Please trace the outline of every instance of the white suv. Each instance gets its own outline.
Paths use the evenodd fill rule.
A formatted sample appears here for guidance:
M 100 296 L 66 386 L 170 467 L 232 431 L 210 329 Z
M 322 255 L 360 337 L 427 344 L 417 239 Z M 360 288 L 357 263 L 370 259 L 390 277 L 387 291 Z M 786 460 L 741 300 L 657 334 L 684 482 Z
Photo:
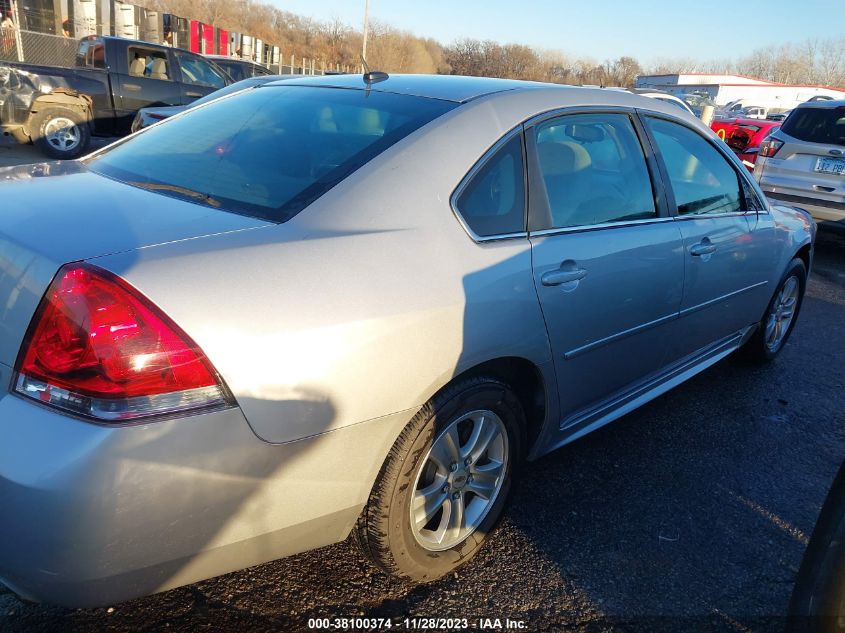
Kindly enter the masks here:
M 801 104 L 790 114 L 781 127 L 763 141 L 753 174 L 768 198 L 804 207 L 820 222 L 837 223 L 845 230 L 845 101 L 817 101 Z

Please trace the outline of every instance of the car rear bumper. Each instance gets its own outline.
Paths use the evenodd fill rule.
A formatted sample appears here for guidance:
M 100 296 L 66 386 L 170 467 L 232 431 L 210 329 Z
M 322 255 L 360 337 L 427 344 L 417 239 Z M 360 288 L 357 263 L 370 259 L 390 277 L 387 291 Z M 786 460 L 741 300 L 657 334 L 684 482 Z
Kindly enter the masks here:
M 769 191 L 764 184 L 762 188 L 766 196 L 773 200 L 806 209 L 818 222 L 828 224 L 836 224 L 841 225 L 841 228 L 845 229 L 845 203 L 839 203 L 802 196 Z
M 105 605 L 179 586 L 342 540 L 348 534 L 366 500 L 383 459 L 407 418 L 398 414 L 282 445 L 267 444 L 253 434 L 238 408 L 123 428 L 104 427 L 64 416 L 3 391 L 0 400 L 0 580 L 25 598 L 76 607 Z M 0 364 L 0 385 L 10 385 L 11 368 Z

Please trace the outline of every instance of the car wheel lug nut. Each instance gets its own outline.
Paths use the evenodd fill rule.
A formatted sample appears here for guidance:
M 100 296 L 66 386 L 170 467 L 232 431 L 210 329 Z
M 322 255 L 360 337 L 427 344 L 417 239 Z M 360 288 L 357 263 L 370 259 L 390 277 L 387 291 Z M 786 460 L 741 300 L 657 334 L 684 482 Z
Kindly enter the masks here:
M 458 467 L 457 463 L 452 463 L 450 467 L 450 470 L 453 472 L 457 471 Z

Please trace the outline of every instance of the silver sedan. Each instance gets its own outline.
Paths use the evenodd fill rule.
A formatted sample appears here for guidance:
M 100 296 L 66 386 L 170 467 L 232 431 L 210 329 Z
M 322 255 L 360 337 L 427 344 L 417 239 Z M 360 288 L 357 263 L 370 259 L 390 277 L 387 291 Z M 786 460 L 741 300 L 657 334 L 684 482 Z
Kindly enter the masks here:
M 354 537 L 374 564 L 400 577 L 424 583 L 448 574 L 475 555 L 501 516 L 519 466 L 603 426 L 739 350 L 760 362 L 776 358 L 794 329 L 812 260 L 815 225 L 804 211 L 769 204 L 737 158 L 705 126 L 675 106 L 617 91 L 473 78 L 376 75 L 287 80 L 215 100 L 80 160 L 0 170 L 0 508 L 0 580 L 27 598 L 78 606 L 107 604 L 166 589 Z

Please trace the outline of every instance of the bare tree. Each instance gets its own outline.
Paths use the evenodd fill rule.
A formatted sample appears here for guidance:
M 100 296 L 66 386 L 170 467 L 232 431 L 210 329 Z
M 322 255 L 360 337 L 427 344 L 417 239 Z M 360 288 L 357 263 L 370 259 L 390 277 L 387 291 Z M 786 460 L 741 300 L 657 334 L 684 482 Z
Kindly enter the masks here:
M 502 44 L 470 38 L 459 40 L 447 46 L 380 23 L 374 23 L 370 64 L 386 71 L 440 73 L 531 79 L 563 83 L 631 86 L 644 71 L 654 74 L 686 73 L 743 74 L 783 83 L 811 83 L 845 87 L 845 37 L 783 44 L 761 48 L 735 60 L 659 59 L 645 69 L 635 57 L 625 56 L 599 63 L 589 58 L 573 58 L 558 52 L 538 50 L 521 44 Z M 249 0 L 137 0 L 150 8 L 202 21 L 211 25 L 255 36 L 282 49 L 283 54 L 320 60 L 324 63 L 359 66 L 362 33 L 337 19 L 323 22 L 288 12 L 261 1 Z

